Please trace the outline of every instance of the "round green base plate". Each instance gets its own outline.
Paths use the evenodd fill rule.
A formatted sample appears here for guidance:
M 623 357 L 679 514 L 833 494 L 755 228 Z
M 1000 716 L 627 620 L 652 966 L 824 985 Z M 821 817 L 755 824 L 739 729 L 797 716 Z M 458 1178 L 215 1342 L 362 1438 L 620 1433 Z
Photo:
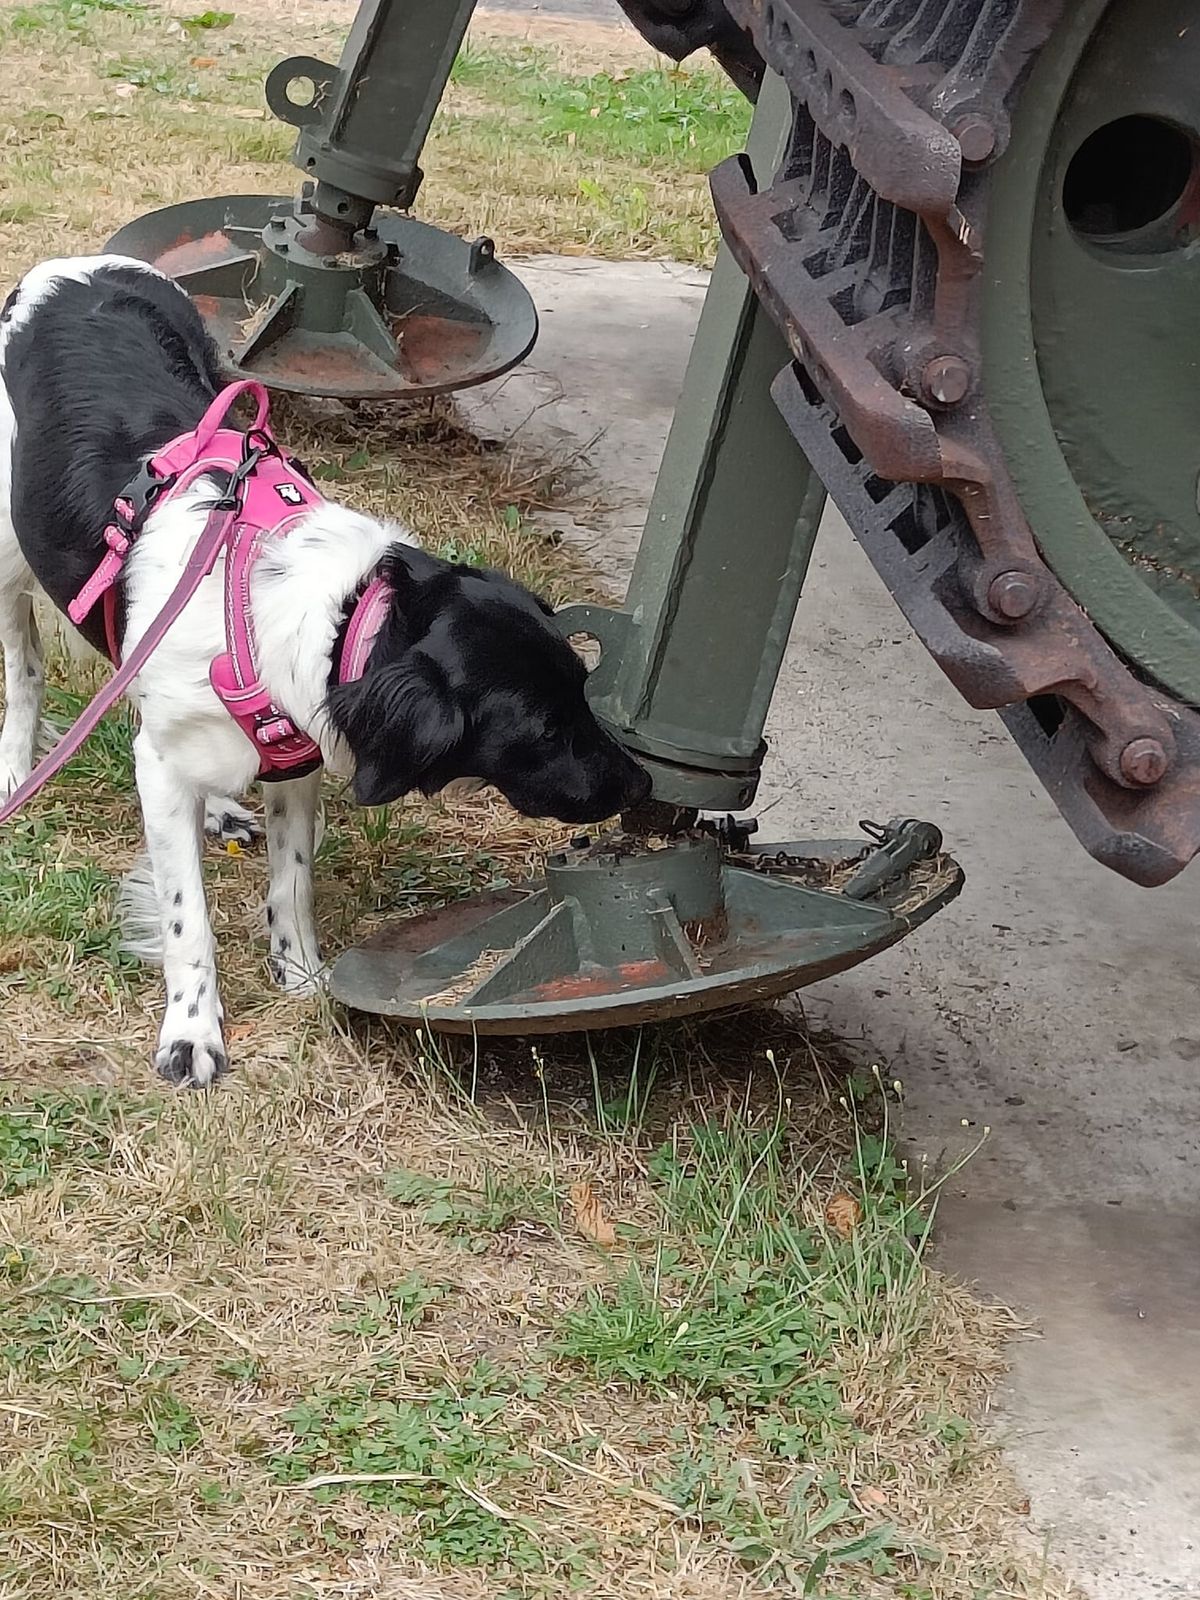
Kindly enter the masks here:
M 471 386 L 502 374 L 527 355 L 537 336 L 537 311 L 520 281 L 496 260 L 489 241 L 470 242 L 397 213 L 378 213 L 373 236 L 360 254 L 363 260 L 386 256 L 382 269 L 363 270 L 356 256 L 314 258 L 297 245 L 295 205 L 291 198 L 245 195 L 184 202 L 142 216 L 116 233 L 106 248 L 153 264 L 185 287 L 199 306 L 233 377 L 253 377 L 280 391 L 349 399 L 417 397 Z
M 688 903 L 703 875 L 691 862 L 670 862 L 670 849 L 605 863 L 574 885 L 566 858 L 550 858 L 550 882 L 480 895 L 438 911 L 391 922 L 335 961 L 330 978 L 331 995 L 346 1005 L 445 1033 L 548 1034 L 649 1023 L 769 1000 L 854 966 L 897 942 L 956 896 L 964 878 L 948 857 L 918 864 L 868 900 L 853 899 L 828 886 L 864 854 L 861 840 L 764 847 L 807 856 L 806 881 L 714 861 L 720 912 L 706 921 L 689 921 L 696 908 Z

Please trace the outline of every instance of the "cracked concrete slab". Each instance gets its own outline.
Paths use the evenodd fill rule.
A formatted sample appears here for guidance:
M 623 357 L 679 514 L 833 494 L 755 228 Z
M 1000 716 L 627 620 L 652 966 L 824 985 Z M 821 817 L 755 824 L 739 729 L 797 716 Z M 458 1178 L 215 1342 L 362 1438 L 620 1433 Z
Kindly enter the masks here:
M 966 708 L 927 658 L 837 514 L 827 513 L 768 726 L 771 748 L 757 810 L 765 838 L 852 831 L 858 818 L 912 813 L 938 822 L 966 868 L 964 896 L 911 940 L 851 973 L 805 992 L 806 1009 L 887 1062 L 906 1083 L 908 1138 L 937 1160 L 990 1127 L 988 1141 L 943 1196 L 942 1263 L 1035 1316 L 1042 1337 L 1018 1344 L 1000 1423 L 1051 1556 L 1099 1600 L 1200 1600 L 1200 1043 L 1197 872 L 1153 893 L 1128 886 L 1085 857 L 994 717 Z M 542 339 L 525 369 L 463 402 L 482 425 L 579 458 L 581 510 L 570 529 L 618 584 L 627 576 L 703 295 L 703 274 L 653 263 L 608 264 L 571 259 L 516 263 L 544 313 Z

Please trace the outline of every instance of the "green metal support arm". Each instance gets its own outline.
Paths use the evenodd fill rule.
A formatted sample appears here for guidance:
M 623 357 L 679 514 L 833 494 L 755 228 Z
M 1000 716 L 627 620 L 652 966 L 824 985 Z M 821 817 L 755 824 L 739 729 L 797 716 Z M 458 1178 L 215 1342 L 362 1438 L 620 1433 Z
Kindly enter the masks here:
M 422 180 L 419 158 L 474 8 L 474 0 L 362 0 L 336 67 L 311 56 L 291 56 L 270 73 L 264 90 L 272 112 L 300 131 L 292 158 L 308 179 L 294 203 L 277 196 L 231 196 L 173 206 L 132 223 L 110 241 L 110 248 L 150 261 L 172 275 L 195 297 L 233 376 L 253 376 L 276 388 L 346 398 L 398 398 L 455 389 L 496 376 L 527 354 L 537 334 L 537 314 L 523 285 L 497 262 L 491 239 L 467 241 L 406 216 Z
M 264 86 L 268 103 L 275 116 L 301 129 L 292 161 L 317 184 L 311 200 L 314 214 L 334 228 L 353 232 L 367 221 L 376 204 L 408 209 L 422 180 L 419 157 L 475 7 L 475 0 L 373 0 L 359 7 L 337 67 L 303 55 L 278 63 Z M 303 103 L 291 95 L 306 81 L 313 85 L 312 97 Z
M 656 799 L 673 806 L 719 810 L 744 809 L 753 799 L 764 751 L 762 733 L 813 547 L 826 494 L 770 398 L 770 384 L 791 357 L 731 256 L 722 248 L 710 284 L 624 605 L 615 613 L 591 606 L 566 608 L 560 619 L 565 630 L 596 636 L 603 652 L 589 688 L 594 709 L 646 763 L 654 775 Z M 790 97 L 778 77 L 767 75 L 749 141 L 749 157 L 765 183 L 774 175 L 791 123 Z
M 826 496 L 771 400 L 771 382 L 791 358 L 734 261 L 722 251 L 711 282 L 625 602 L 619 610 L 577 605 L 559 613 L 564 631 L 598 638 L 602 654 L 588 686 L 593 706 L 653 773 L 655 805 L 595 839 L 585 836 L 548 860 L 541 881 L 390 923 L 340 957 L 332 972 L 331 992 L 347 1004 L 453 1032 L 538 1032 L 625 1025 L 767 999 L 850 966 L 903 937 L 957 893 L 962 874 L 939 858 L 941 835 L 904 820 L 874 833 L 874 844 L 807 841 L 760 859 L 735 830 L 693 825 L 699 810 L 741 810 L 753 799 L 764 751 L 763 730 Z M 790 97 L 778 79 L 768 79 L 759 98 L 750 156 L 768 183 L 781 158 L 791 119 Z

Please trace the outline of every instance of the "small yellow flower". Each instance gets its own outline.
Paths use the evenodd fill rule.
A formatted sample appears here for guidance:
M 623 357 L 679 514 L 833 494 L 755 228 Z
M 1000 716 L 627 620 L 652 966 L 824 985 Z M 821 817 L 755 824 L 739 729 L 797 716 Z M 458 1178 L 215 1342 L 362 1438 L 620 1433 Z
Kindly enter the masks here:
M 227 853 L 232 856 L 238 856 L 243 853 L 241 845 L 234 839 L 229 839 L 226 845 Z

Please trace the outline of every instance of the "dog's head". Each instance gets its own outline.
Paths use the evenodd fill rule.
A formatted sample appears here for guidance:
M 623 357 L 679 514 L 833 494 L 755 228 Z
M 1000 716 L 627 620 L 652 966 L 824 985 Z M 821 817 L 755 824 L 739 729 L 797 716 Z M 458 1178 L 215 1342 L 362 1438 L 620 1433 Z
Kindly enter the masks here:
M 461 779 L 476 779 L 496 787 L 521 814 L 583 824 L 603 820 L 648 796 L 650 777 L 598 723 L 585 700 L 586 669 L 553 622 L 551 609 L 512 579 L 492 571 L 451 564 L 405 546 L 394 546 L 382 568 L 392 593 L 391 608 L 361 679 L 332 688 L 328 702 L 332 723 L 354 757 L 354 794 L 361 805 L 386 804 L 415 789 L 430 795 Z

